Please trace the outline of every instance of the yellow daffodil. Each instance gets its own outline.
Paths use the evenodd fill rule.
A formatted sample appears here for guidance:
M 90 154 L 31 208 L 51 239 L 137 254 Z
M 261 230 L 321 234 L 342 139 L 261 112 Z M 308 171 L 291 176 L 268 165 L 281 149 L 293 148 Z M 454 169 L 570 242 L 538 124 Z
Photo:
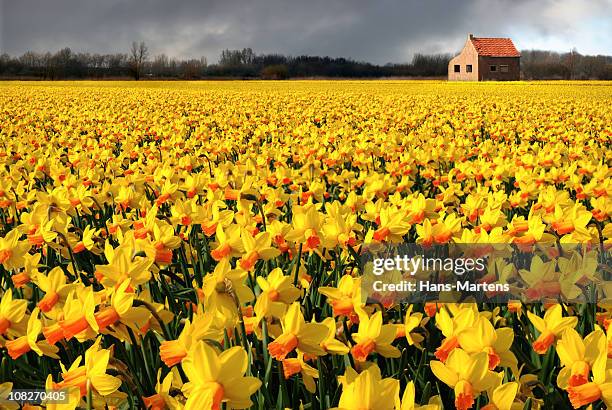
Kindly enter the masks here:
M 11 289 L 8 289 L 2 296 L 0 302 L 0 335 L 8 335 L 14 332 L 16 326 L 24 319 L 27 308 L 27 300 L 13 299 L 13 293 Z
M 396 379 L 390 378 L 383 379 L 379 368 L 374 363 L 358 374 L 350 367 L 346 369 L 345 375 L 340 378 L 342 386 L 342 391 L 337 410 L 393 410 L 399 400 L 399 383 Z
M 44 297 L 41 298 L 37 305 L 43 313 L 48 313 L 57 306 L 62 307 L 70 291 L 74 289 L 75 285 L 67 283 L 68 279 L 63 271 L 60 267 L 54 267 L 47 275 L 40 273 L 42 274 L 37 275 L 36 283 L 41 291 L 45 293 Z
M 484 351 L 488 356 L 489 360 L 488 364 L 490 370 L 494 370 L 498 366 L 510 367 L 514 370 L 518 372 L 516 356 L 510 351 L 514 338 L 514 333 L 512 329 L 507 327 L 495 329 L 490 321 L 481 316 L 473 325 L 459 332 L 457 339 L 461 348 L 470 354 L 472 354 Z
M 265 279 L 263 276 L 258 276 L 256 280 L 262 291 L 258 298 L 254 308 L 256 315 L 264 317 L 269 315 L 277 318 L 282 318 L 286 311 L 287 307 L 295 301 L 300 296 L 300 290 L 292 285 L 292 278 L 283 274 L 281 268 L 274 268 Z
M 106 373 L 111 355 L 111 351 L 107 349 L 100 349 L 100 338 L 85 352 L 84 366 L 80 366 L 81 360 L 80 356 L 73 362 L 71 366 L 67 369 L 62 365 L 61 381 L 53 383 L 50 374 L 47 381 L 53 386 L 53 389 L 78 389 L 79 397 L 83 397 L 87 394 L 89 385 L 95 395 L 106 396 L 112 394 L 119 388 L 122 383 L 120 379 Z
M 233 408 L 238 409 L 245 409 L 250 407 L 252 403 L 250 398 L 260 387 L 261 381 L 254 377 L 244 375 L 247 369 L 247 353 L 240 347 L 234 347 L 219 353 L 204 342 L 198 342 L 195 347 L 185 359 L 182 364 L 183 369 L 189 381 L 183 385 L 182 390 L 186 397 L 185 410 L 205 409 L 216 410 L 220 408 L 222 402 Z
M 21 234 L 18 229 L 12 229 L 4 238 L 0 238 L 0 264 L 7 270 L 15 269 L 23 267 L 25 262 L 25 254 L 27 253 L 31 246 L 27 241 L 19 241 Z
M 557 378 L 557 384 L 561 389 L 566 389 L 570 386 L 578 386 L 588 382 L 590 371 L 593 366 L 595 361 L 602 353 L 607 352 L 606 337 L 604 333 L 600 330 L 593 331 L 583 339 L 579 335 L 573 328 L 567 328 L 557 343 L 556 350 L 563 367 Z
M 489 403 L 481 409 L 485 410 L 518 410 L 524 407 L 518 403 L 515 405 L 514 401 L 518 391 L 519 383 L 515 382 L 509 382 L 501 385 L 493 389 L 489 397 Z
M 466 410 L 472 408 L 476 398 L 481 392 L 486 390 L 495 382 L 496 375 L 488 370 L 488 356 L 484 351 L 471 356 L 463 350 L 457 348 L 452 351 L 448 357 L 446 363 L 435 361 L 430 362 L 431 369 L 435 376 L 450 387 L 454 389 L 455 395 L 455 407 L 459 410 Z
M 608 408 L 612 405 L 612 382 L 609 373 L 607 363 L 608 359 L 606 353 L 600 353 L 593 365 L 592 372 L 592 377 L 591 381 L 574 386 L 569 386 L 568 391 L 569 399 L 572 405 L 576 409 L 588 405 L 601 399 Z
M 464 330 L 472 326 L 477 319 L 477 312 L 471 307 L 466 307 L 456 310 L 452 318 L 446 308 L 441 308 L 435 316 L 436 325 L 441 331 L 445 338 L 442 342 L 441 346 L 436 350 L 435 355 L 440 361 L 445 362 L 452 351 L 459 346 L 459 342 L 458 335 Z
M 306 388 L 310 393 L 314 393 L 316 389 L 316 385 L 314 379 L 319 377 L 318 371 L 304 361 L 304 355 L 302 352 L 298 352 L 297 358 L 286 358 L 282 360 L 283 372 L 285 379 L 288 379 L 294 375 L 299 373 L 302 377 L 302 380 Z
M 245 253 L 240 260 L 239 264 L 241 268 L 248 271 L 254 269 L 255 263 L 259 260 L 269 260 L 279 255 L 281 251 L 271 246 L 272 239 L 270 233 L 266 232 L 261 232 L 254 237 L 249 233 L 244 230 L 241 236 Z
M 575 327 L 579 319 L 575 317 L 562 317 L 562 309 L 561 305 L 557 304 L 548 309 L 542 318 L 530 312 L 527 312 L 528 317 L 532 324 L 540 333 L 539 337 L 533 342 L 533 348 L 536 353 L 541 354 L 546 353 L 550 346 L 553 345 L 566 329 Z
M 348 316 L 353 322 L 358 322 L 358 314 L 361 310 L 362 301 L 361 298 L 361 278 L 354 278 L 349 275 L 343 275 L 338 282 L 337 287 L 319 287 L 318 292 L 328 297 L 328 301 L 332 306 L 334 316 Z
M 383 324 L 382 314 L 379 310 L 370 317 L 366 315 L 360 316 L 359 328 L 357 333 L 352 334 L 352 338 L 356 343 L 351 349 L 352 356 L 358 361 L 365 361 L 370 354 L 375 352 L 385 357 L 396 358 L 400 356 L 400 350 L 390 344 L 395 340 L 396 334 L 395 326 L 388 324 Z
M 288 309 L 282 320 L 282 334 L 267 346 L 272 357 L 278 360 L 282 360 L 291 352 L 296 348 L 305 353 L 312 355 L 324 355 L 326 351 L 321 348 L 321 343 L 326 337 L 328 331 L 326 325 L 315 323 L 306 323 L 300 308 L 300 304 L 295 301 Z

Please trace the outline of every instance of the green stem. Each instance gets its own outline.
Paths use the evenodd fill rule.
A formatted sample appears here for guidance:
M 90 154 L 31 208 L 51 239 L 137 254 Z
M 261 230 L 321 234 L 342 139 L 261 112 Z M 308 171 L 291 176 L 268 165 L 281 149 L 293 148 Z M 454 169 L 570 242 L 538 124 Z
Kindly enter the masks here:
M 299 247 L 294 275 L 293 284 L 295 286 L 297 286 L 299 274 L 300 263 L 301 261 L 303 244 L 300 244 Z
M 324 392 L 324 385 L 325 383 L 322 362 L 322 358 L 318 356 L 317 361 L 317 367 L 319 375 L 318 386 L 319 395 L 320 409 L 322 410 L 327 408 L 326 403 Z
M 242 343 L 246 353 L 248 354 L 250 352 L 248 342 L 245 324 L 244 325 L 244 320 L 240 304 L 240 302 L 236 293 L 232 292 L 233 299 L 238 311 L 239 322 L 240 326 Z M 247 374 L 251 376 L 251 362 L 249 361 L 247 370 Z
M 268 347 L 268 335 L 267 322 L 265 318 L 262 321 L 262 346 L 264 362 L 264 373 L 265 371 L 264 385 L 267 386 L 270 374 L 268 371 L 269 356 Z
M 87 381 L 87 410 L 92 410 L 93 408 L 93 395 L 91 385 L 91 383 L 89 379 Z

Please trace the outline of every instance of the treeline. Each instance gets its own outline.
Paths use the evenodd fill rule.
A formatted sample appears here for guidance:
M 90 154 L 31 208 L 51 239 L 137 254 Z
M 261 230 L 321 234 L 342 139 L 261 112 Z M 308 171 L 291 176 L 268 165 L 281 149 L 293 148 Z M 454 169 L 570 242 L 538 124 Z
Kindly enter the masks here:
M 163 54 L 150 57 L 147 46 L 142 42 L 133 43 L 129 53 L 101 54 L 96 53 L 74 52 L 69 48 L 65 48 L 55 53 L 40 53 L 29 51 L 20 56 L 0 55 L 0 78 L 29 78 L 53 80 L 64 79 L 106 79 L 130 77 L 137 79 L 195 79 L 218 78 L 252 78 L 275 79 L 319 77 L 363 77 L 422 76 L 433 77 L 446 76 L 450 54 L 427 55 L 419 54 L 415 55 L 410 64 L 397 64 L 377 65 L 345 58 L 339 58 L 312 56 L 287 56 L 279 54 L 257 54 L 250 48 L 238 50 L 223 50 L 217 64 L 208 64 L 205 57 L 198 59 L 181 59 L 171 58 Z
M 595 56 L 582 55 L 575 50 L 567 53 L 561 53 L 549 51 L 537 50 L 529 50 L 525 51 L 521 51 L 521 68 L 523 79 L 582 79 L 586 80 L 591 79 L 612 80 L 612 56 L 599 55 Z
M 426 76 L 430 77 L 445 76 L 447 72 L 448 61 L 452 58 L 450 54 L 442 54 L 430 55 L 416 54 L 410 64 L 397 64 L 377 65 L 345 58 L 338 58 L 302 55 L 303 56 L 287 56 L 279 54 L 266 54 L 256 55 L 249 47 L 241 50 L 224 50 L 221 54 L 218 64 L 207 67 L 207 73 L 213 76 L 228 77 L 252 77 L 268 79 L 276 79 L 314 77 L 339 77 L 350 78 L 408 76 Z
M 378 65 L 345 58 L 310 56 L 289 56 L 278 54 L 257 54 L 250 48 L 235 50 L 223 50 L 216 64 L 208 64 L 206 58 L 192 59 L 181 59 L 171 58 L 163 54 L 150 57 L 148 48 L 144 42 L 133 42 L 128 53 L 105 54 L 78 52 L 65 48 L 55 52 L 38 53 L 29 51 L 20 56 L 0 55 L 0 78 L 46 79 L 50 80 L 65 79 L 109 79 L 130 77 L 136 79 L 172 79 L 247 78 L 277 79 L 318 77 L 341 78 L 414 77 L 445 77 L 451 54 L 415 54 L 410 63 Z M 612 79 L 612 56 L 584 56 L 575 51 L 567 53 L 558 53 L 547 51 L 522 51 L 521 65 L 522 75 L 524 79 Z

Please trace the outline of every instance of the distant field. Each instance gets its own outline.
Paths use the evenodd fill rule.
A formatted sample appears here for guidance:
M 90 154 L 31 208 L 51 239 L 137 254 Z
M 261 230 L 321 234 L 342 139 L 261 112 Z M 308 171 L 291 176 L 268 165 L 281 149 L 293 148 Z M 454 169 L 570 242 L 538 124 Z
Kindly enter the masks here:
M 427 409 L 564 409 L 592 404 L 596 410 L 612 406 L 612 340 L 609 279 L 612 242 L 612 82 L 570 82 L 460 83 L 441 81 L 320 81 L 124 82 L 0 82 L 0 400 L 14 389 L 67 389 L 70 408 L 184 408 Z M 372 303 L 359 256 L 366 246 L 402 243 L 428 247 L 457 243 L 470 245 L 488 257 L 489 282 L 511 284 L 517 298 L 503 303 L 400 303 L 382 291 Z M 545 257 L 520 266 L 491 244 L 543 250 Z M 575 303 L 587 294 L 601 303 Z M 567 244 L 582 246 L 564 252 Z

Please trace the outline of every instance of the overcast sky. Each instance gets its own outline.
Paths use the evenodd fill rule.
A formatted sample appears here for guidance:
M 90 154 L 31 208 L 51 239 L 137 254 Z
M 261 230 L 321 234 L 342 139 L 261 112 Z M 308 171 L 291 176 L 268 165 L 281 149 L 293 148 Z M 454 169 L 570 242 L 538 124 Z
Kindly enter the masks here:
M 103 52 L 127 52 L 132 40 L 146 40 L 152 55 L 163 53 L 175 57 L 207 57 L 209 62 L 217 62 L 221 49 L 251 47 L 257 53 L 277 52 L 290 55 L 302 54 L 340 56 L 378 63 L 409 61 L 414 53 L 455 52 L 461 48 L 467 35 L 511 37 L 518 49 L 549 49 L 566 52 L 575 47 L 583 54 L 612 54 L 612 0 L 299 0 L 65 0 L 0 0 L 0 52 L 17 55 L 27 51 L 55 50 L 67 46 L 76 51 Z

